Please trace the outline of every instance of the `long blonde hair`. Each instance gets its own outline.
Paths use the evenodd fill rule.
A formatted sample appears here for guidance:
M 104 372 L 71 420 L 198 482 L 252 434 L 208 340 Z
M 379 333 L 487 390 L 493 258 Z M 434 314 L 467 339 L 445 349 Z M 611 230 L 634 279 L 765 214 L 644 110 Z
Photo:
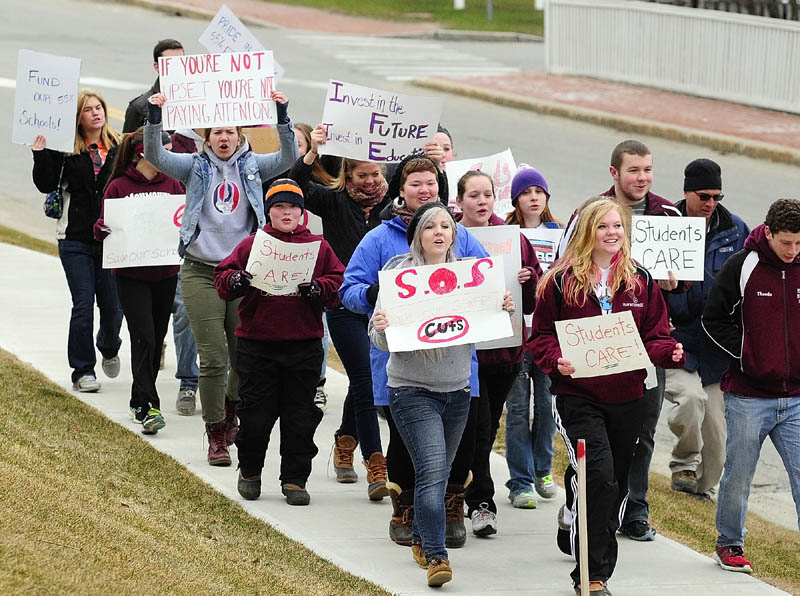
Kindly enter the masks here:
M 589 293 L 594 291 L 597 268 L 591 256 L 596 242 L 596 232 L 603 217 L 612 210 L 616 210 L 621 217 L 625 234 L 625 238 L 619 251 L 612 259 L 609 280 L 609 288 L 612 296 L 621 288 L 635 293 L 641 285 L 636 276 L 636 267 L 630 256 L 631 232 L 631 210 L 607 197 L 589 197 L 580 208 L 574 233 L 568 244 L 562 257 L 549 269 L 537 287 L 537 297 L 541 297 L 549 283 L 555 283 L 555 276 L 562 273 L 562 293 L 565 303 L 572 305 L 583 306 Z
M 86 103 L 91 98 L 96 98 L 101 104 L 104 111 L 105 121 L 100 134 L 100 141 L 108 151 L 118 143 L 120 137 L 119 133 L 110 126 L 109 121 L 108 107 L 103 97 L 95 90 L 88 88 L 83 88 L 78 92 L 77 103 L 76 126 L 76 131 L 74 147 L 74 153 L 78 154 L 89 150 L 80 122 L 81 116 Z

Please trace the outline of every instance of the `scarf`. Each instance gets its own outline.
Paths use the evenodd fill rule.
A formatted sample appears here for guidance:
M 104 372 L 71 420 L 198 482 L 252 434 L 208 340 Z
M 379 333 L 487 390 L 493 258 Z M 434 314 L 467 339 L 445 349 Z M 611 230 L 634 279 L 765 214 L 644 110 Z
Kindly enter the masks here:
M 392 206 L 392 213 L 394 217 L 399 217 L 408 225 L 410 221 L 413 216 L 414 212 L 410 211 L 404 201 L 398 197 L 398 198 L 393 201 Z
M 368 219 L 371 211 L 373 207 L 382 201 L 386 194 L 388 189 L 388 183 L 382 178 L 380 182 L 372 192 L 367 193 L 354 185 L 350 179 L 346 180 L 345 187 L 347 193 L 363 210 L 365 219 Z

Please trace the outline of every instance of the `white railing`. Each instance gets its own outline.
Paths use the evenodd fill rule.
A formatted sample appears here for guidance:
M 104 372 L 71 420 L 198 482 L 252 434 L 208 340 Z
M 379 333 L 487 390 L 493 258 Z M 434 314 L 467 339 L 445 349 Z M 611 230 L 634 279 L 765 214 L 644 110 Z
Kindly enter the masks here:
M 800 23 L 748 15 L 624 0 L 548 0 L 545 11 L 546 66 L 549 73 L 578 75 L 642 85 L 800 114 Z

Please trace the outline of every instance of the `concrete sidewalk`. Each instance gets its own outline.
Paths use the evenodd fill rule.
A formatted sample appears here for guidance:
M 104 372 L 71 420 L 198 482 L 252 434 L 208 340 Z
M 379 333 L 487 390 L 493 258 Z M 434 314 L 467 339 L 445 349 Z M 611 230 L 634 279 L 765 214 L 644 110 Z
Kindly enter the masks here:
M 167 427 L 154 437 L 141 437 L 155 448 L 170 455 L 223 494 L 241 504 L 248 511 L 348 571 L 381 585 L 391 592 L 401 594 L 429 594 L 424 573 L 412 560 L 410 550 L 393 545 L 386 534 L 391 508 L 388 499 L 378 504 L 367 501 L 363 469 L 359 469 L 359 483 L 340 486 L 328 464 L 331 440 L 338 423 L 347 384 L 344 375 L 328 370 L 329 407 L 315 437 L 319 450 L 308 487 L 313 499 L 310 508 L 287 507 L 280 493 L 275 436 L 267 457 L 262 498 L 253 502 L 243 501 L 236 491 L 236 468 L 214 468 L 207 465 L 201 416 L 179 417 L 173 405 L 178 386 L 173 376 L 175 368 L 174 352 L 170 335 L 167 364 L 158 381 Z M 492 454 L 492 471 L 497 489 L 499 534 L 486 540 L 469 537 L 465 548 L 450 550 L 455 579 L 442 589 L 451 594 L 534 595 L 573 595 L 568 575 L 574 563 L 557 550 L 555 543 L 557 509 L 563 501 L 563 494 L 553 501 L 540 501 L 538 510 L 514 510 L 505 498 L 508 474 L 504 459 Z M 71 393 L 71 386 L 65 351 L 71 300 L 58 258 L 0 243 L 0 261 L 15 264 L 0 270 L 0 347 L 17 355 Z M 681 593 L 687 596 L 752 596 L 786 594 L 747 575 L 724 572 L 709 558 L 661 536 L 651 543 L 636 543 L 621 537 L 619 564 L 609 585 L 616 596 L 655 596 Z M 127 408 L 130 386 L 128 333 L 123 328 L 122 373 L 113 381 L 100 376 L 102 393 L 74 395 L 137 435 L 140 430 L 128 419 Z

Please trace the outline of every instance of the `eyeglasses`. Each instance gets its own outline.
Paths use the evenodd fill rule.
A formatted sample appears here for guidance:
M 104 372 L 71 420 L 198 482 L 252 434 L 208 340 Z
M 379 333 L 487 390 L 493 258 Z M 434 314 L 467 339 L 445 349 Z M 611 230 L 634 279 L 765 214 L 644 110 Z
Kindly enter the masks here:
M 722 193 L 714 195 L 712 194 L 696 192 L 695 193 L 700 200 L 704 202 L 708 201 L 712 199 L 718 202 L 722 201 L 724 197 Z

